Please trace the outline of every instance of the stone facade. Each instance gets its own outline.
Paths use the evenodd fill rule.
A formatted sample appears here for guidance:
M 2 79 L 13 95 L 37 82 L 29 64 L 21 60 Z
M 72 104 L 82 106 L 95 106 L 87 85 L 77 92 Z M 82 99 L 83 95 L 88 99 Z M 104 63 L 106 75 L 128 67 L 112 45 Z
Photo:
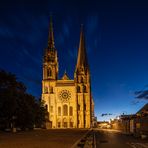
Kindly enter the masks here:
M 53 33 L 52 20 L 50 20 L 48 46 L 45 50 L 43 64 L 43 69 L 42 92 L 42 99 L 45 102 L 49 115 L 50 128 L 91 128 L 92 124 L 92 117 L 94 110 L 94 106 L 91 95 L 91 91 L 90 74 L 87 58 L 85 45 L 85 41 L 84 37 L 83 28 L 81 28 L 80 39 L 77 62 L 76 68 L 74 74 L 74 80 L 71 80 L 68 76 L 66 72 L 64 74 L 62 78 L 58 80 L 58 58 L 57 51 L 54 44 L 54 37 Z

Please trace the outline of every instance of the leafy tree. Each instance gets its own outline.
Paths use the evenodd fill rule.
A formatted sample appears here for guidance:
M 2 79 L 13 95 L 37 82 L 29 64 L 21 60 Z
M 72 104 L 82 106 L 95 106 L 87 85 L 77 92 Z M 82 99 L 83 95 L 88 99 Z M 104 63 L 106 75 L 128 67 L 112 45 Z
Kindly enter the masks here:
M 46 121 L 46 116 L 48 115 L 47 108 L 46 110 L 44 102 L 39 99 L 36 103 L 35 110 L 36 110 L 35 115 L 35 123 L 36 127 L 41 127 Z
M 46 109 L 45 108 L 43 102 L 37 101 L 34 96 L 31 95 L 26 93 L 26 88 L 22 82 L 17 81 L 16 76 L 10 73 L 4 72 L 6 71 L 1 70 L 0 73 L 0 128 L 12 128 L 12 126 L 20 127 L 21 129 L 30 128 L 28 129 L 33 128 L 34 125 L 37 124 L 39 126 L 45 122 Z

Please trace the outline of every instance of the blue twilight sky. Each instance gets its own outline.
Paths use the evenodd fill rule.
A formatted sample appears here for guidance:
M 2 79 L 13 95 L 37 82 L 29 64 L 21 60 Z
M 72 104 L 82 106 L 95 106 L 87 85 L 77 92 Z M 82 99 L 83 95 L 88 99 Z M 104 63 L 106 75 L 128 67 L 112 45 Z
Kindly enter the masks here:
M 49 16 L 52 12 L 54 27 L 55 45 L 58 51 L 59 67 L 59 77 L 61 77 L 66 69 L 69 76 L 73 79 L 73 75 L 75 67 L 78 47 L 79 43 L 80 24 L 84 24 L 85 30 L 87 52 L 91 73 L 92 92 L 95 104 L 95 113 L 99 120 L 107 120 L 122 114 L 122 113 L 129 114 L 137 112 L 146 102 L 146 100 L 137 100 L 134 95 L 135 91 L 147 89 L 148 85 L 148 1 L 138 0 L 122 0 L 118 1 L 108 0 L 93 0 L 89 1 L 85 0 L 64 1 L 50 0 L 35 1 L 27 0 L 0 0 L 0 68 L 13 73 L 16 74 L 19 80 L 25 83 L 28 89 L 28 92 L 38 97 L 41 95 L 42 63 L 43 52 L 47 45 L 49 21 Z M 100 115 L 105 113 L 113 115 L 103 116 Z

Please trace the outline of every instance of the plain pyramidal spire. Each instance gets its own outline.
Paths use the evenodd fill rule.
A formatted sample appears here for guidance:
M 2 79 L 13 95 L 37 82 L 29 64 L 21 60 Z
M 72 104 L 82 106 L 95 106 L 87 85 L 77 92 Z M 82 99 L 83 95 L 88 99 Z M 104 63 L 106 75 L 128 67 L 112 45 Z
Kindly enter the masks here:
M 49 31 L 48 45 L 48 49 L 51 50 L 55 49 L 54 40 L 53 26 L 52 18 L 52 14 L 50 17 Z
M 84 29 L 83 24 L 81 24 L 80 39 L 79 44 L 78 55 L 77 60 L 77 64 L 76 69 L 78 70 L 80 68 L 84 67 L 85 70 L 87 68 L 88 70 L 88 65 L 87 56 L 85 42 Z

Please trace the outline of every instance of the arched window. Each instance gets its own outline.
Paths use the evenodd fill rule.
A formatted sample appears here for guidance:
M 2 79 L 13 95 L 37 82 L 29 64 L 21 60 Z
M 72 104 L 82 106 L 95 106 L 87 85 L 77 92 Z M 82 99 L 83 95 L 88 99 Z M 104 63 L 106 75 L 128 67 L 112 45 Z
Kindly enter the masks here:
M 66 116 L 68 115 L 68 109 L 67 105 L 63 105 L 63 115 Z
M 86 93 L 87 91 L 87 89 L 85 85 L 83 87 L 83 92 Z
M 50 68 L 48 69 L 47 70 L 47 76 L 50 77 L 52 76 L 52 69 Z
M 69 115 L 72 116 L 73 116 L 73 107 L 70 106 L 69 111 Z
M 58 107 L 58 116 L 61 116 L 61 107 Z
M 77 86 L 77 93 L 80 93 L 80 86 Z

